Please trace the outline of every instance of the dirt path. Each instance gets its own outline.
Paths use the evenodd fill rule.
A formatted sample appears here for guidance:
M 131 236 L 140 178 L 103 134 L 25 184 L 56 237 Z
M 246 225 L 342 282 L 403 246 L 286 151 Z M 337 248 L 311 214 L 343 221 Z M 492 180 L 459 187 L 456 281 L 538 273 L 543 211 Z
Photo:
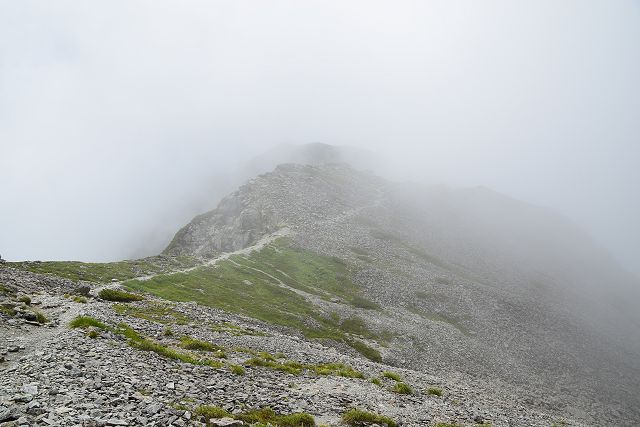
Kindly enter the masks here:
M 4 373 L 16 370 L 20 357 L 29 356 L 39 351 L 46 353 L 50 343 L 54 342 L 61 335 L 69 331 L 69 322 L 83 311 L 82 304 L 72 302 L 60 295 L 43 294 L 39 310 L 45 314 L 51 323 L 40 326 L 31 325 L 26 323 L 14 326 L 3 326 L 0 330 L 0 346 L 8 348 L 17 347 L 22 348 L 18 351 L 8 353 L 5 357 L 7 362 L 0 371 Z

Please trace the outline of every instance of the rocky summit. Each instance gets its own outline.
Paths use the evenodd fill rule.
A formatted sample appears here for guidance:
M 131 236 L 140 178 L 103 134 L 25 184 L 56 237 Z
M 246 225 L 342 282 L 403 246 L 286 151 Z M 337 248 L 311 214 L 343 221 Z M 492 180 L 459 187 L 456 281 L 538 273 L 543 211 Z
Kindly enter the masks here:
M 632 426 L 640 424 L 640 317 L 632 303 L 637 300 L 638 283 L 564 217 L 481 188 L 457 189 L 391 182 L 341 163 L 307 165 L 287 163 L 256 177 L 178 231 L 164 253 L 144 259 L 107 263 L 25 261 L 0 263 L 0 425 L 5 426 L 409 426 Z

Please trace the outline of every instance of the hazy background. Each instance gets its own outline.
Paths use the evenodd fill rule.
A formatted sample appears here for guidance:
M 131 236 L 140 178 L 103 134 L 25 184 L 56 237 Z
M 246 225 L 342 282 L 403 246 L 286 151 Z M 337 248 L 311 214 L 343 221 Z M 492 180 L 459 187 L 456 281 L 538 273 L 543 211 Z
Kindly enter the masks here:
M 213 202 L 234 183 L 229 177 L 255 156 L 277 144 L 319 142 L 365 148 L 378 154 L 392 177 L 463 186 L 481 185 L 564 213 L 585 228 L 626 267 L 640 274 L 640 1 L 335 1 L 113 1 L 0 1 L 0 253 L 6 259 L 52 259 L 115 260 L 160 250 L 176 229 Z

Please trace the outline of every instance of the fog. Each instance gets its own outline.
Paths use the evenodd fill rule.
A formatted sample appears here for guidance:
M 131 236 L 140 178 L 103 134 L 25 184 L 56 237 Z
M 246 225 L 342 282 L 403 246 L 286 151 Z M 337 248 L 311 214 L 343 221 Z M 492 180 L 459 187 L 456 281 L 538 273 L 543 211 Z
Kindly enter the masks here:
M 637 193 L 640 182 L 640 1 L 415 1 L 300 2 L 296 1 L 171 2 L 157 1 L 28 1 L 0 1 L 0 252 L 8 260 L 41 259 L 113 260 L 158 253 L 178 228 L 236 186 L 253 158 L 281 144 L 325 143 L 365 150 L 382 163 L 379 172 L 394 179 L 464 186 L 483 186 L 562 213 L 584 228 L 626 268 L 640 274 L 640 198 Z

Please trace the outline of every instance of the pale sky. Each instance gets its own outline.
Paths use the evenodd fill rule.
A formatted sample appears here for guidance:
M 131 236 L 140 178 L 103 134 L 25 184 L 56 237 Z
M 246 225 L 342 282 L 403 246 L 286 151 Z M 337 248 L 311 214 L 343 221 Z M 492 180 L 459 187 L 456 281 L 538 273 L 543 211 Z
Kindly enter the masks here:
M 138 254 L 142 248 L 158 247 L 199 209 L 195 199 L 206 193 L 219 198 L 220 178 L 276 144 L 317 142 L 366 148 L 380 155 L 395 178 L 463 186 L 482 185 L 565 214 L 585 229 L 624 266 L 640 274 L 640 2 L 636 0 L 586 1 L 262 1 L 0 1 L 0 254 L 7 259 L 48 259 L 115 260 Z

